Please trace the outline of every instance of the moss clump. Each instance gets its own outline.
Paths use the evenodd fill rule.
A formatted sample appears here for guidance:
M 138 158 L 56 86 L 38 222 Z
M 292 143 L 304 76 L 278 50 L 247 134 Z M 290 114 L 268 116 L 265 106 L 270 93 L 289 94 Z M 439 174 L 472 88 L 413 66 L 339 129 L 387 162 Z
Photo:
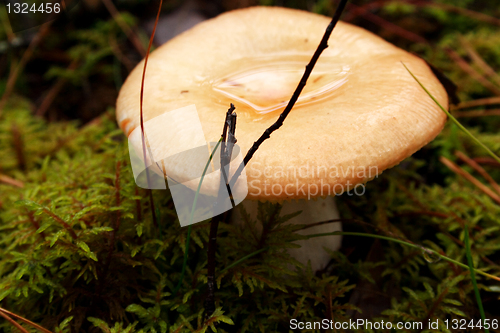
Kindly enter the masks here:
M 278 206 L 262 207 L 264 219 L 271 231 L 261 240 L 252 240 L 247 231 L 228 225 L 222 226 L 218 259 L 218 272 L 235 261 L 263 247 L 268 248 L 263 254 L 226 271 L 218 276 L 220 308 L 209 322 L 203 323 L 201 317 L 206 278 L 206 261 L 207 223 L 193 226 L 189 266 L 181 290 L 175 295 L 170 294 L 179 280 L 187 230 L 179 228 L 168 191 L 155 192 L 160 219 L 158 228 L 153 226 L 145 190 L 136 188 L 129 165 L 124 137 L 114 124 L 112 111 L 107 113 L 95 121 L 80 128 L 73 123 L 48 124 L 31 116 L 26 105 L 18 103 L 7 108 L 2 128 L 2 152 L 11 157 L 1 166 L 4 173 L 25 183 L 24 189 L 1 183 L 0 292 L 2 306 L 52 329 L 68 318 L 72 318 L 68 326 L 73 331 L 95 331 L 106 322 L 119 322 L 118 327 L 127 327 L 129 323 L 140 322 L 130 326 L 148 331 L 174 331 L 182 327 L 201 328 L 214 322 L 243 324 L 249 332 L 261 327 L 264 332 L 283 324 L 284 318 L 294 315 L 303 318 L 328 316 L 341 319 L 352 306 L 328 303 L 334 293 L 338 299 L 353 287 L 333 276 L 315 277 L 307 270 L 295 277 L 284 281 L 281 276 L 289 271 L 287 266 L 294 263 L 285 252 L 290 240 L 298 239 L 291 227 L 282 227 Z M 17 126 L 22 141 L 13 140 L 12 126 Z M 19 150 L 23 153 L 24 169 L 16 158 Z M 291 291 L 302 285 L 308 287 L 298 295 Z M 269 318 L 265 323 L 256 319 L 263 315 Z M 9 323 L 1 323 L 5 329 Z
M 290 258 L 286 251 L 292 241 L 300 237 L 293 232 L 298 226 L 282 226 L 290 216 L 280 217 L 280 205 L 261 204 L 259 219 L 269 231 L 263 236 L 254 230 L 256 221 L 247 220 L 246 229 L 226 224 L 221 225 L 217 257 L 218 311 L 205 323 L 202 318 L 206 278 L 206 246 L 208 235 L 208 223 L 194 224 L 186 277 L 179 292 L 171 294 L 180 277 L 187 230 L 179 228 L 168 191 L 155 191 L 159 227 L 152 223 L 146 192 L 136 187 L 130 168 L 124 137 L 116 127 L 112 110 L 82 128 L 73 123 L 48 123 L 30 115 L 29 104 L 18 102 L 7 107 L 1 127 L 2 173 L 24 183 L 23 188 L 0 183 L 0 297 L 3 307 L 49 328 L 61 331 L 148 332 L 201 331 L 219 321 L 219 331 L 236 332 L 262 332 L 287 331 L 292 317 L 300 321 L 345 320 L 365 315 L 373 321 L 420 321 L 469 318 L 479 318 L 468 272 L 445 261 L 436 262 L 424 252 L 390 242 L 359 242 L 359 238 L 345 237 L 342 252 L 332 253 L 331 272 L 316 275 Z M 457 143 L 451 146 L 445 137 L 454 131 L 450 124 L 437 140 L 416 155 L 367 185 L 366 195 L 354 198 L 340 197 L 342 217 L 369 223 L 344 224 L 344 230 L 374 232 L 427 246 L 461 262 L 465 262 L 464 225 L 472 231 L 472 253 L 475 267 L 499 275 L 500 244 L 499 227 L 500 208 L 492 199 L 436 162 L 440 154 L 451 156 L 457 144 L 473 155 L 476 149 L 460 134 L 456 134 Z M 496 282 L 478 276 L 489 319 L 499 315 L 488 300 L 494 298 L 498 289 Z M 498 136 L 476 132 L 477 136 L 498 152 Z M 263 248 L 261 253 L 227 269 L 235 261 Z M 378 295 L 377 300 L 369 300 L 366 286 Z M 296 272 L 289 270 L 290 265 L 298 267 Z M 4 330 L 11 326 L 6 322 L 2 322 Z M 371 311 L 367 304 L 377 305 Z
M 309 322 L 326 320 L 339 321 L 362 318 L 377 322 L 440 322 L 437 330 L 424 328 L 423 332 L 450 332 L 443 321 L 480 319 L 469 272 L 444 260 L 437 260 L 422 249 L 415 249 L 392 242 L 350 236 L 344 237 L 342 250 L 334 253 L 328 270 L 315 274 L 289 257 L 286 250 L 298 236 L 293 232 L 298 227 L 284 226 L 279 205 L 260 205 L 259 221 L 268 231 L 264 237 L 254 229 L 256 221 L 247 220 L 245 229 L 226 224 L 220 226 L 217 255 L 217 312 L 206 322 L 202 319 L 203 303 L 206 292 L 206 248 L 209 224 L 194 224 L 189 248 L 185 248 L 187 229 L 180 229 L 168 191 L 154 191 L 159 225 L 153 225 L 147 192 L 135 186 L 130 168 L 125 138 L 115 125 L 113 109 L 84 126 L 74 122 L 49 123 L 34 116 L 29 102 L 17 97 L 12 98 L 0 117 L 0 175 L 14 179 L 22 188 L 0 181 L 0 306 L 57 332 L 205 332 L 217 321 L 219 332 L 290 332 L 290 319 Z M 439 160 L 441 155 L 456 161 L 455 150 L 482 159 L 485 170 L 496 180 L 500 180 L 500 167 L 484 158 L 484 153 L 453 125 L 448 124 L 438 138 L 413 156 L 369 183 L 363 197 L 340 197 L 338 201 L 345 231 L 372 233 L 403 239 L 435 250 L 465 264 L 464 227 L 468 225 L 471 235 L 474 267 L 500 277 L 500 205 L 468 181 L 446 168 Z M 457 84 L 459 97 L 468 100 L 492 96 L 491 92 L 472 79 L 447 57 L 444 47 L 450 47 L 479 72 L 483 70 L 470 58 L 464 39 L 496 73 L 500 68 L 497 30 L 488 23 L 446 9 L 394 4 L 374 10 L 374 14 L 405 29 L 428 39 L 429 43 L 410 43 L 388 29 L 377 27 L 358 16 L 354 22 L 383 33 L 384 38 L 417 53 L 442 70 Z M 43 46 L 47 51 L 60 50 L 79 64 L 77 71 L 51 65 L 43 71 L 47 77 L 64 78 L 70 83 L 62 92 L 55 109 L 74 112 L 70 96 L 81 94 L 79 87 L 86 80 L 120 86 L 123 72 L 109 42 L 115 40 L 125 48 L 125 36 L 111 18 L 101 21 L 97 18 L 65 37 L 62 28 L 54 29 Z M 491 149 L 500 154 L 499 117 L 462 118 L 468 128 Z M 487 319 L 500 320 L 498 281 L 477 275 Z M 172 294 L 179 280 L 184 252 L 189 252 L 188 267 L 180 291 Z M 327 15 L 334 10 L 331 1 L 316 1 L 314 10 Z M 496 13 L 500 8 L 495 2 L 475 1 L 485 12 Z M 439 4 L 465 7 L 473 2 L 444 0 Z M 463 163 L 465 169 L 487 185 L 487 180 Z M 291 6 L 307 8 L 307 1 L 287 1 Z M 7 321 L 0 321 L 0 330 L 15 332 Z M 258 255 L 233 265 L 238 260 L 257 251 Z M 130 16 L 123 16 L 130 25 L 136 20 Z M 362 328 L 359 332 L 388 331 Z M 19 82 L 27 81 L 22 73 Z

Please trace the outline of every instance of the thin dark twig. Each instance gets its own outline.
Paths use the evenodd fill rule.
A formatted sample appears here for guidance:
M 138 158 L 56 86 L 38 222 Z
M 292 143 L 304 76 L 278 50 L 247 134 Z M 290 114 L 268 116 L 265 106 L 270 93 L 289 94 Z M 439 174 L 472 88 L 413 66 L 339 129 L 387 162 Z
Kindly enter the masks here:
M 220 160 L 221 166 L 221 173 L 222 175 L 219 190 L 225 187 L 229 196 L 230 201 L 232 207 L 235 207 L 234 199 L 233 198 L 231 189 L 229 185 L 228 179 L 228 175 L 226 173 L 226 168 L 230 163 L 233 149 L 234 145 L 237 141 L 235 135 L 237 114 L 234 112 L 235 108 L 232 102 L 228 111 L 226 115 L 225 123 L 223 131 L 221 147 L 221 156 Z M 219 198 L 225 193 L 219 193 Z M 227 139 L 228 146 L 226 146 L 226 141 Z
M 280 115 L 278 119 L 274 124 L 264 131 L 260 138 L 256 141 L 247 153 L 244 159 L 231 179 L 230 188 L 234 185 L 237 179 L 240 175 L 246 165 L 250 160 L 263 142 L 270 137 L 271 134 L 282 126 L 284 121 L 294 106 L 307 82 L 308 79 L 321 53 L 328 47 L 328 40 L 342 13 L 348 1 L 349 0 L 341 0 L 334 14 L 332 19 L 327 28 L 320 43 L 310 61 L 306 67 L 305 71 L 299 83 L 290 100 L 284 110 Z
M 233 146 L 236 141 L 234 134 L 236 122 L 236 114 L 233 115 L 234 106 L 232 104 L 227 114 L 222 136 L 221 161 L 221 167 L 222 175 L 218 198 L 221 198 L 221 190 L 224 184 L 231 194 L 230 189 L 235 183 L 243 169 L 263 142 L 270 137 L 271 134 L 282 126 L 284 121 L 292 109 L 299 97 L 320 55 L 328 46 L 328 40 L 342 13 L 346 5 L 348 0 L 341 0 L 331 21 L 327 28 L 319 45 L 307 66 L 301 79 L 288 104 L 275 123 L 264 132 L 247 153 L 247 154 L 228 184 L 224 170 L 224 168 L 230 161 L 230 152 L 226 151 L 226 131 L 230 126 L 229 139 L 235 141 L 229 146 Z M 212 218 L 208 249 L 208 257 L 207 278 L 208 294 L 205 300 L 205 318 L 208 318 L 215 310 L 215 301 L 214 297 L 215 285 L 215 249 L 218 225 L 222 215 L 227 218 L 227 212 Z M 230 196 L 233 206 L 232 196 Z
M 348 0 L 341 0 L 331 21 L 327 28 L 319 45 L 306 68 L 304 73 L 299 83 L 288 104 L 275 123 L 264 132 L 247 153 L 244 159 L 231 179 L 229 185 L 226 179 L 221 178 L 221 183 L 219 189 L 219 198 L 221 198 L 221 190 L 225 182 L 226 187 L 230 194 L 230 189 L 235 183 L 243 169 L 263 142 L 270 137 L 271 134 L 282 126 L 284 121 L 292 109 L 299 97 L 320 55 L 328 46 L 328 40 L 344 9 Z M 215 301 L 214 297 L 215 285 L 215 250 L 218 225 L 221 215 L 212 218 L 209 240 L 208 251 L 207 283 L 208 289 L 208 294 L 205 303 L 205 318 L 207 318 L 215 311 Z M 235 108 L 231 103 L 231 107 L 227 112 L 222 136 L 221 161 L 221 167 L 222 175 L 226 178 L 224 167 L 230 162 L 230 152 L 226 152 L 226 132 L 229 125 L 230 128 L 229 140 L 234 140 L 230 146 L 232 146 L 236 141 L 234 137 L 236 115 L 231 112 Z M 226 212 L 223 216 L 228 216 Z M 231 203 L 234 204 L 231 198 Z
M 225 197 L 224 189 L 227 189 L 232 206 L 235 207 L 228 181 L 225 168 L 230 163 L 233 145 L 236 141 L 235 135 L 236 125 L 236 114 L 234 105 L 231 103 L 230 107 L 227 112 L 221 137 L 222 139 L 220 157 L 220 165 L 221 173 L 218 197 L 216 205 L 220 203 L 219 200 L 223 200 Z M 208 319 L 215 310 L 215 269 L 216 245 L 218 226 L 221 219 L 226 219 L 228 215 L 227 210 L 225 213 L 215 216 L 211 222 L 209 240 L 207 254 L 207 286 L 208 292 L 205 301 L 205 319 Z M 229 144 L 226 148 L 226 139 Z

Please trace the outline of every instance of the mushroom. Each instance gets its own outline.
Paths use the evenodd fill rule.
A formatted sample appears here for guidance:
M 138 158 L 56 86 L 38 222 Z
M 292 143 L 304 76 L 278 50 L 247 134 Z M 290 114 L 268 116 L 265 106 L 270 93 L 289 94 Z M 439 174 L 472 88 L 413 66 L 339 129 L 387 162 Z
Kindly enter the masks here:
M 384 170 L 394 166 L 432 140 L 443 128 L 447 118 L 405 70 L 403 62 L 441 104 L 447 105 L 448 98 L 444 88 L 423 60 L 391 44 L 364 29 L 339 21 L 330 39 L 329 46 L 320 57 L 298 101 L 281 128 L 264 143 L 246 167 L 248 190 L 247 200 L 285 202 L 285 210 L 305 210 L 299 222 L 308 223 L 337 218 L 332 196 L 347 191 L 364 190 L 363 184 L 376 177 Z M 249 150 L 253 143 L 277 118 L 293 92 L 330 19 L 323 16 L 302 11 L 275 7 L 253 7 L 228 12 L 198 25 L 161 46 L 150 55 L 145 79 L 144 98 L 144 120 L 150 120 L 172 110 L 195 105 L 206 141 L 217 141 L 228 105 L 234 102 L 238 115 L 237 140 L 243 154 Z M 139 126 L 139 99 L 143 61 L 129 76 L 121 89 L 117 103 L 117 121 L 127 135 Z M 329 258 L 322 246 L 338 249 L 339 243 L 332 245 L 333 237 L 325 237 L 322 244 L 315 240 L 302 259 L 302 263 L 312 258 L 313 270 L 324 267 Z M 316 227 L 315 233 L 339 230 L 337 223 Z M 171 149 L 173 142 L 165 142 L 163 149 Z M 180 172 L 166 167 L 165 174 Z M 298 204 L 285 201 L 302 200 Z M 320 201 L 309 200 L 321 197 Z

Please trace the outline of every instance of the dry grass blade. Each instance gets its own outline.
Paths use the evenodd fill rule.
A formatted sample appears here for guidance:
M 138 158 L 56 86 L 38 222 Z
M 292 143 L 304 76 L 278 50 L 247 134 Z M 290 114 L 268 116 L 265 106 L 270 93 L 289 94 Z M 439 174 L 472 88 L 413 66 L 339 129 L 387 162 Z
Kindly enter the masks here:
M 500 205 L 500 196 L 494 192 L 466 171 L 458 166 L 454 163 L 445 157 L 441 156 L 440 161 L 448 167 L 452 171 L 466 179 L 472 183 L 482 191 L 489 196 L 496 202 Z
M 40 28 L 35 36 L 31 41 L 28 47 L 25 51 L 19 62 L 15 68 L 11 72 L 7 81 L 6 87 L 3 95 L 0 101 L 0 116 L 7 100 L 13 92 L 15 84 L 19 75 L 28 61 L 32 56 L 35 49 L 47 34 L 51 25 L 53 21 L 49 21 L 49 22 L 42 24 Z
M 43 116 L 47 111 L 67 81 L 67 79 L 63 77 L 60 77 L 56 82 L 49 91 L 48 93 L 37 110 L 35 114 L 38 116 Z M 70 63 L 70 64 L 67 69 L 72 71 L 73 70 L 77 68 L 78 62 L 79 61 L 75 60 Z
M 432 249 L 424 247 L 418 244 L 396 238 L 376 234 L 357 232 L 351 232 L 335 231 L 335 232 L 312 234 L 306 235 L 307 239 L 311 239 L 316 237 L 320 237 L 333 235 L 354 236 L 372 238 L 385 240 L 405 245 L 437 256 L 445 260 L 458 266 L 470 270 L 469 266 L 466 265 L 456 260 L 450 258 Z M 500 281 L 500 277 L 495 276 L 478 269 L 473 268 L 476 273 L 498 281 Z
M 1 22 L 5 33 L 9 42 L 12 42 L 15 38 L 16 37 L 12 29 L 12 27 L 8 18 L 8 14 L 6 8 L 7 7 L 1 7 L 0 10 L 0 20 Z
M 156 215 L 156 211 L 152 192 L 150 184 L 150 180 L 149 171 L 147 164 L 146 153 L 146 148 L 144 126 L 144 117 L 143 106 L 144 94 L 145 80 L 147 65 L 157 26 L 163 3 L 163 0 L 160 0 L 160 2 L 155 22 L 153 29 L 146 52 L 145 56 L 141 82 L 140 95 L 140 121 L 141 135 L 142 145 L 143 159 L 145 164 L 148 188 L 148 192 L 149 196 L 153 222 L 156 228 L 158 225 Z
M 0 307 L 0 315 L 7 319 L 10 322 L 24 333 L 24 332 L 29 333 L 26 330 L 13 320 L 9 317 L 13 317 L 45 333 L 53 333 L 53 332 L 27 319 Z
M 489 157 L 476 157 L 478 158 L 473 158 L 474 161 L 480 164 L 490 165 L 491 166 L 500 168 L 500 163 L 493 159 Z
M 28 331 L 15 321 L 4 313 L 0 311 L 0 316 L 1 316 L 11 323 L 14 326 L 21 332 L 24 333 L 29 333 Z
M 467 52 L 469 56 L 476 66 L 482 70 L 485 74 L 488 77 L 497 84 L 500 85 L 500 76 L 496 73 L 494 69 L 489 66 L 484 60 L 476 51 L 468 41 L 462 36 L 460 36 L 460 41 L 462 45 Z
M 449 48 L 450 47 L 445 47 L 444 50 L 448 55 L 462 70 L 468 74 L 475 80 L 481 84 L 481 85 L 489 90 L 496 95 L 500 95 L 500 88 L 496 86 L 492 83 L 480 73 L 477 71 L 466 61 L 455 51 Z
M 1 182 L 14 186 L 21 188 L 25 187 L 24 186 L 24 183 L 18 180 L 12 178 L 8 176 L 1 174 L 0 175 L 0 182 Z
M 135 65 L 132 62 L 121 50 L 115 38 L 111 36 L 110 35 L 109 42 L 109 43 L 112 49 L 112 51 L 115 56 L 126 68 L 129 73 L 133 70 Z
M 500 19 L 483 13 L 463 8 L 448 4 L 439 3 L 433 2 L 421 1 L 416 5 L 421 5 L 439 8 L 443 9 L 447 11 L 466 16 L 488 23 L 495 25 L 500 26 Z
M 108 0 L 102 0 L 102 2 L 112 16 L 115 21 L 120 27 L 142 57 L 146 57 L 146 50 L 138 37 L 135 33 L 124 21 L 119 18 L 119 13 L 112 1 Z
M 467 16 L 474 19 L 491 24 L 500 26 L 500 19 L 483 13 L 474 11 L 469 9 L 459 7 L 447 4 L 438 3 L 429 1 L 423 1 L 407 0 L 403 1 L 399 0 L 396 1 L 392 0 L 381 0 L 379 1 L 374 1 L 362 6 L 363 9 L 368 10 L 377 9 L 385 6 L 391 4 L 399 4 L 403 3 L 420 7 L 433 7 L 438 8 L 454 13 L 461 15 Z M 361 10 L 352 10 L 348 13 L 347 13 L 344 19 L 347 21 L 349 21 L 353 19 L 357 16 L 361 14 Z
M 354 8 L 353 12 L 357 13 L 361 16 L 370 21 L 380 26 L 386 30 L 400 36 L 413 42 L 428 44 L 426 39 L 418 35 L 399 26 L 384 19 L 379 16 L 372 13 L 363 7 L 357 6 L 353 4 L 349 4 L 349 8 Z
M 500 88 L 496 86 L 481 74 L 479 73 L 468 63 L 455 51 L 447 47 L 443 49 L 453 61 L 465 72 L 486 88 L 495 94 L 500 96 Z
M 454 110 L 481 106 L 490 105 L 500 104 L 500 97 L 489 97 L 491 98 L 486 98 L 469 101 L 463 102 L 455 106 Z
M 496 116 L 500 116 L 500 109 L 487 109 L 489 110 L 482 109 L 482 110 L 462 111 L 453 111 L 452 113 L 456 118 L 471 117 L 475 117 Z
M 496 183 L 494 179 L 476 162 L 470 158 L 462 152 L 456 150 L 455 154 L 457 157 L 466 163 L 477 171 L 481 176 L 486 179 L 499 195 L 500 195 L 500 187 L 498 183 Z

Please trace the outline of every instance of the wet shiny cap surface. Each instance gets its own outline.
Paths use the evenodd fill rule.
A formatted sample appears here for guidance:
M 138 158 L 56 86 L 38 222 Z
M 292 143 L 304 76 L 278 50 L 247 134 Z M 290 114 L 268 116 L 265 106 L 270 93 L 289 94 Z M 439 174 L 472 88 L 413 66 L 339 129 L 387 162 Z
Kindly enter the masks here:
M 448 105 L 448 98 L 444 88 L 424 61 L 365 30 L 339 21 L 329 40 L 329 46 L 320 57 L 299 100 L 281 127 L 258 150 L 246 168 L 249 199 L 278 201 L 330 195 L 341 192 L 374 178 L 384 170 L 397 164 L 433 139 L 441 130 L 446 120 L 445 116 L 408 73 L 401 62 L 411 70 L 442 105 Z M 236 136 L 243 155 L 268 126 L 274 123 L 297 85 L 331 18 L 302 11 L 275 7 L 254 7 L 225 13 L 198 25 L 158 48 L 149 57 L 144 94 L 144 121 L 152 119 L 164 113 L 195 104 L 206 141 L 216 141 L 220 138 L 226 110 L 231 102 L 235 104 L 238 116 Z M 139 100 L 143 61 L 129 75 L 121 90 L 117 104 L 117 121 L 128 136 L 139 124 Z M 174 143 L 177 147 L 190 138 L 181 138 Z M 172 142 L 165 142 L 163 149 L 167 151 Z

